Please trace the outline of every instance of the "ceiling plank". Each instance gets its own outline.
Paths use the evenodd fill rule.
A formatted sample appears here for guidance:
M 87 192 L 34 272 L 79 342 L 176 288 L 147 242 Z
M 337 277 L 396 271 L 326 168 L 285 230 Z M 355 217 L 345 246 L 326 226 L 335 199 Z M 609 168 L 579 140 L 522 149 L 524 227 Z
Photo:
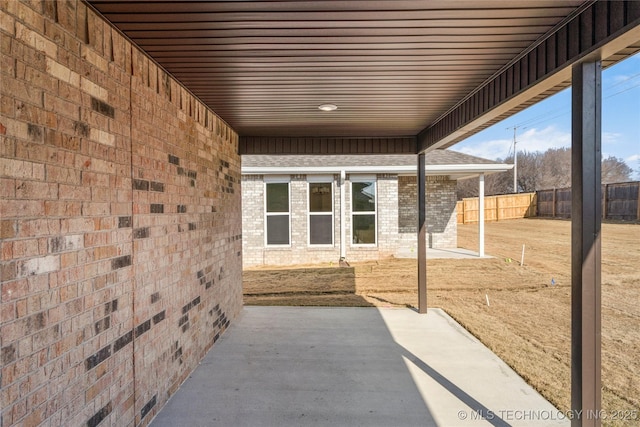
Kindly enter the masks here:
M 158 72 L 171 74 L 241 135 L 316 136 L 368 136 L 415 135 L 431 126 L 520 55 L 566 21 L 568 17 L 591 4 L 580 0 L 523 0 L 507 2 L 500 0 L 377 0 L 259 1 L 89 0 L 90 4 L 140 47 L 160 66 Z M 316 106 L 327 101 L 339 104 L 338 111 L 328 115 L 319 111 Z M 552 47 L 543 54 L 553 56 Z

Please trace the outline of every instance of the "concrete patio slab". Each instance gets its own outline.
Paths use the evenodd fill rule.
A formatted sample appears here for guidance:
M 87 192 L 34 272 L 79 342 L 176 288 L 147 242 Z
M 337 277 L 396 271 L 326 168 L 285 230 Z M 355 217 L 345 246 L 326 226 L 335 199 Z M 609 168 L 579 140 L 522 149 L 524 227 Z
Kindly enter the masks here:
M 241 316 L 206 356 L 199 366 L 152 422 L 152 427 L 175 426 L 418 426 L 569 426 L 569 420 L 528 385 L 500 359 L 440 309 L 431 309 L 427 315 L 420 315 L 410 309 L 358 308 L 245 307 Z
M 494 258 L 491 256 L 485 255 L 481 258 L 478 252 L 462 248 L 439 249 L 437 248 L 428 248 L 426 253 L 427 259 L 469 259 L 476 258 L 474 259 Z M 402 248 L 397 251 L 396 256 L 398 258 L 402 258 L 417 259 L 417 250 L 410 248 Z

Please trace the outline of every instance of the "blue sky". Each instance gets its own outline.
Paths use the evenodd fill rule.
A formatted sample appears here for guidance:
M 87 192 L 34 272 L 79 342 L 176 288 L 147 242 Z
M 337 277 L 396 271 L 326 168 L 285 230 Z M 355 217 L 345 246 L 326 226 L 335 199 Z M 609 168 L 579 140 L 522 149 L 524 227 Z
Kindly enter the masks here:
M 472 155 L 490 159 L 505 158 L 512 152 L 513 138 L 513 127 L 517 126 L 517 149 L 531 152 L 538 151 L 543 152 L 550 148 L 569 147 L 571 143 L 571 92 L 569 88 L 455 145 L 451 149 Z M 631 179 L 640 180 L 640 53 L 603 71 L 602 79 L 603 93 L 602 134 L 602 150 L 604 157 L 613 156 L 623 159 L 634 171 Z

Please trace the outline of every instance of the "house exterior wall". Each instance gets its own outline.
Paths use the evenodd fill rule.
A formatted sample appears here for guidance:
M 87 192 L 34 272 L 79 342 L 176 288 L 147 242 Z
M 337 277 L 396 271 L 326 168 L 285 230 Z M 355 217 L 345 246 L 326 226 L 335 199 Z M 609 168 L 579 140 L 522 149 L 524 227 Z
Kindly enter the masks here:
M 457 248 L 456 187 L 456 181 L 443 176 L 427 176 L 426 181 L 426 194 L 427 246 L 431 248 Z M 405 256 L 417 253 L 417 245 L 416 238 L 418 218 L 417 211 L 417 176 L 400 176 L 398 180 L 399 228 L 399 246 L 398 253 Z
M 346 194 L 346 219 L 345 217 L 347 242 L 346 243 L 346 258 L 350 261 L 355 261 L 374 260 L 395 255 L 397 244 L 398 223 L 397 218 L 398 207 L 397 198 L 397 175 L 387 174 L 376 174 L 377 231 L 377 244 L 373 247 L 354 245 L 351 238 L 352 235 L 351 230 L 351 194 L 350 175 L 347 175 Z
M 262 265 L 284 265 L 326 263 L 337 263 L 340 257 L 340 193 L 339 176 L 333 175 L 334 225 L 334 245 L 330 247 L 316 247 L 308 245 L 308 180 L 306 175 L 290 175 L 291 225 L 291 245 L 284 247 L 266 247 L 265 242 L 264 205 L 265 175 L 244 175 L 242 179 L 243 243 L 243 267 Z M 400 176 L 393 174 L 379 174 L 375 176 L 377 197 L 377 244 L 371 246 L 353 244 L 351 237 L 351 186 L 352 176 L 348 175 L 344 186 L 345 196 L 346 258 L 350 261 L 373 260 L 391 256 L 417 256 L 417 182 L 415 176 Z M 456 202 L 456 182 L 445 177 L 427 177 L 427 210 L 429 246 L 436 248 L 453 248 L 457 247 Z
M 333 183 L 334 239 L 334 244 L 330 247 L 314 247 L 308 245 L 308 217 L 307 213 L 308 181 L 306 175 L 290 175 L 291 243 L 288 247 L 265 247 L 265 188 L 264 175 L 244 175 L 242 179 L 243 259 L 243 266 L 268 265 L 281 265 L 337 262 L 339 257 L 340 229 L 340 213 L 339 176 L 329 176 Z
M 136 48 L 78 0 L 60 2 L 0 2 L 0 100 L 0 233 L 1 259 L 0 346 L 2 389 L 0 394 L 2 425 L 147 425 L 241 309 L 241 230 L 240 159 L 237 153 L 238 136 Z
M 264 230 L 265 226 L 264 219 L 265 194 L 264 187 L 263 175 L 243 175 L 241 180 L 242 194 L 242 226 L 243 266 L 268 264 L 264 258 L 264 251 L 265 241 Z
M 445 178 L 447 177 L 433 176 L 427 178 L 426 184 L 427 224 L 427 229 L 428 247 L 435 248 L 457 248 L 457 219 L 456 206 L 457 200 L 456 185 L 456 181 Z

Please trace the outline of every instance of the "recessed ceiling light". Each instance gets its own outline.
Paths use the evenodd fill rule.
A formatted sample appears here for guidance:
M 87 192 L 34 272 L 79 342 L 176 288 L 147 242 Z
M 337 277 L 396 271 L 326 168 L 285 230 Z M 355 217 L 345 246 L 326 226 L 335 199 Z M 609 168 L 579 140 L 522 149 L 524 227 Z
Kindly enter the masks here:
M 318 108 L 322 111 L 333 111 L 338 109 L 337 105 L 333 104 L 323 104 L 318 106 Z

